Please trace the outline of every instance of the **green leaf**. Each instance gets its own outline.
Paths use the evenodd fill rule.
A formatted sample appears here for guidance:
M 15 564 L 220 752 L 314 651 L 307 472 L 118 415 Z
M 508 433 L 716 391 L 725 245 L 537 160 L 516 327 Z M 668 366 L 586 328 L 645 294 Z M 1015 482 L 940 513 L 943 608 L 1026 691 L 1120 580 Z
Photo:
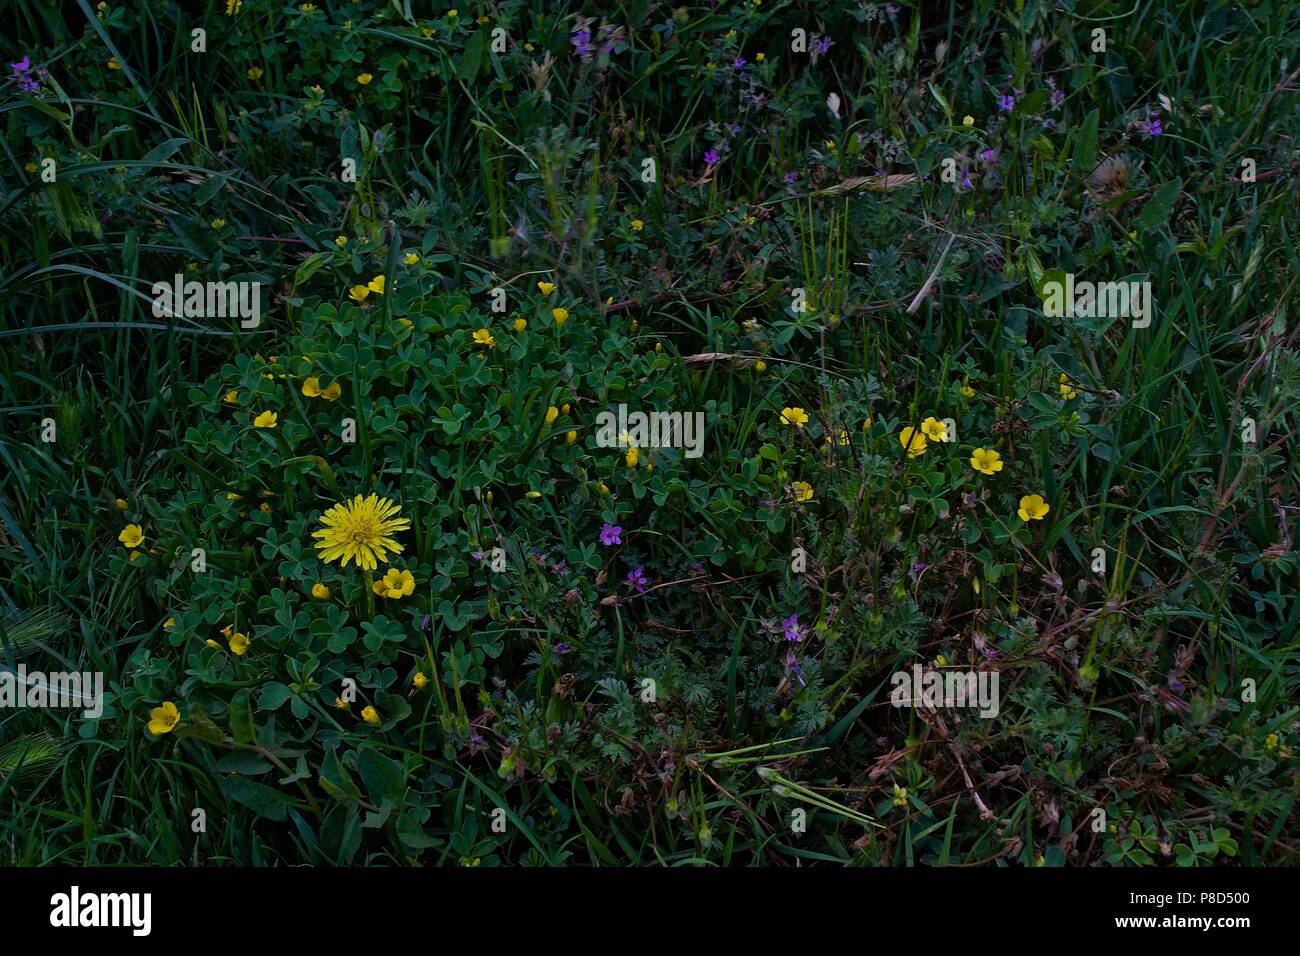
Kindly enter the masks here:
M 241 777 L 222 777 L 219 782 L 221 788 L 230 798 L 254 811 L 258 816 L 278 822 L 284 822 L 287 818 L 288 809 L 294 805 L 293 801 L 273 788 Z
M 1082 175 L 1087 176 L 1091 174 L 1095 167 L 1098 148 L 1098 131 L 1099 111 L 1095 108 L 1084 119 L 1074 143 L 1074 156 L 1076 168 Z
M 256 734 L 251 703 L 251 691 L 246 688 L 237 692 L 231 700 L 229 718 L 232 735 L 236 742 L 243 744 L 253 744 L 256 740 Z
M 372 802 L 378 804 L 385 798 L 391 799 L 394 804 L 400 806 L 406 791 L 405 773 L 400 763 L 381 754 L 373 748 L 365 748 L 358 753 L 357 768 Z
M 1169 217 L 1173 209 L 1174 204 L 1181 190 L 1181 179 L 1177 179 L 1160 187 L 1151 198 L 1143 207 L 1137 218 L 1137 223 L 1145 229 L 1154 229 L 1163 225 Z

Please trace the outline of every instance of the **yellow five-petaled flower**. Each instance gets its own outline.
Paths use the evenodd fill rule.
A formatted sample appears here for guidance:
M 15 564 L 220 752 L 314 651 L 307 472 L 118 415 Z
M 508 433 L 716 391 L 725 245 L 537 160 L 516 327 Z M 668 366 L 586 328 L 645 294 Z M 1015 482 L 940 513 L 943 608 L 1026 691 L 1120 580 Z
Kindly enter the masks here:
M 374 582 L 372 586 L 374 593 L 387 599 L 397 599 L 409 595 L 414 592 L 415 582 L 410 571 L 390 568 L 382 578 Z
M 148 728 L 151 733 L 157 736 L 172 732 L 180 721 L 181 715 L 175 703 L 166 700 L 161 706 L 151 710 Z
M 782 424 L 802 429 L 806 423 L 810 420 L 808 414 L 800 407 L 787 407 L 782 409 L 780 416 L 780 420 Z
M 925 435 L 918 429 L 909 426 L 902 429 L 899 434 L 900 443 L 907 452 L 909 458 L 917 458 L 924 454 L 928 447 L 928 441 Z
M 1019 504 L 1018 515 L 1023 521 L 1040 520 L 1048 514 L 1050 507 L 1041 495 L 1034 494 L 1021 497 Z
M 1003 469 L 1004 465 L 997 451 L 983 448 L 975 448 L 969 463 L 975 470 L 987 475 L 991 475 Z

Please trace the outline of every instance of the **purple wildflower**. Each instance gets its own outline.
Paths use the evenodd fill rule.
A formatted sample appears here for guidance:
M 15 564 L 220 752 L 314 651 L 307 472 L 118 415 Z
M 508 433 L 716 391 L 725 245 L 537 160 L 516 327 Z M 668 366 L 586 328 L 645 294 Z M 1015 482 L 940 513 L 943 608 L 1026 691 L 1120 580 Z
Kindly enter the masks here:
M 575 52 L 581 56 L 585 56 L 590 53 L 592 36 L 590 30 L 581 30 L 574 33 L 571 39 L 571 43 L 575 48 Z
M 1015 97 L 1008 94 L 1004 94 L 998 98 L 998 109 L 1003 112 L 1011 112 L 1015 105 Z
M 747 65 L 747 60 L 743 57 L 737 57 L 733 60 L 732 67 L 738 71 L 743 71 Z
M 1149 119 L 1138 124 L 1140 129 L 1148 138 L 1160 137 L 1163 133 L 1161 117 L 1157 114 L 1150 114 Z
M 1050 101 L 1053 108 L 1057 108 L 1063 104 L 1066 98 L 1066 94 L 1062 91 L 1058 89 L 1053 89 L 1050 95 Z
M 983 162 L 990 166 L 998 166 L 1000 162 L 998 154 L 994 149 L 986 149 L 980 153 L 980 157 Z
M 799 625 L 797 613 L 782 621 L 784 636 L 787 641 L 802 642 L 803 638 L 803 628 Z
M 969 175 L 969 170 L 963 167 L 962 172 L 962 188 L 969 190 L 975 189 Z
M 600 540 L 603 545 L 608 546 L 617 544 L 621 544 L 621 536 L 622 530 L 621 526 L 614 526 L 606 522 L 603 525 L 600 535 Z
M 558 656 L 568 653 L 572 650 L 572 646 L 566 642 L 557 642 L 552 648 L 553 653 Z
M 717 165 L 720 160 L 719 152 L 715 149 L 710 149 L 705 153 L 703 158 L 707 165 L 712 166 Z
M 798 681 L 801 687 L 806 686 L 806 681 L 804 678 L 802 669 L 799 665 L 793 649 L 790 649 L 786 658 L 786 666 L 787 672 L 795 677 Z
M 642 566 L 638 566 L 627 574 L 627 579 L 630 585 L 636 589 L 637 593 L 643 593 L 648 583 L 648 578 L 644 575 Z
M 784 182 L 788 185 L 792 185 L 796 183 L 797 179 L 797 172 L 791 171 L 784 174 Z
M 39 93 L 40 89 L 40 83 L 38 77 L 48 75 L 45 70 L 36 70 L 32 67 L 29 55 L 25 55 L 22 59 L 10 65 L 13 72 L 13 78 L 17 81 L 19 89 L 24 92 Z
M 815 52 L 819 55 L 825 55 L 833 44 L 832 40 L 826 37 L 820 37 L 815 40 L 813 45 Z

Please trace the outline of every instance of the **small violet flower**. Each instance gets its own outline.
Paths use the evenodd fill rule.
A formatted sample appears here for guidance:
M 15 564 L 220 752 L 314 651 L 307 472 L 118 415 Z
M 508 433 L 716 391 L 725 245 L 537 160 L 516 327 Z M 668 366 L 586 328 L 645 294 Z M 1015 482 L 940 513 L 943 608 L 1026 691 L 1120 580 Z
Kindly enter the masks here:
M 628 583 L 635 588 L 638 594 L 644 592 L 648 583 L 648 578 L 644 575 L 642 566 L 638 566 L 627 574 Z
M 621 544 L 621 536 L 622 530 L 621 526 L 613 526 L 606 522 L 603 525 L 600 535 L 600 541 L 602 545 L 609 546 L 617 544 Z

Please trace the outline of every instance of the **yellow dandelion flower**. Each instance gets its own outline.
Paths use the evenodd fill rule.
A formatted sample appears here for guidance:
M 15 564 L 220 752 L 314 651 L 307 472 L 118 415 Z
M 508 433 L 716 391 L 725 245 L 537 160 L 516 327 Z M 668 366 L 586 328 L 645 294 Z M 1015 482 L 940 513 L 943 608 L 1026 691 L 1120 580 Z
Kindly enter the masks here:
M 375 570 L 380 562 L 386 562 L 387 552 L 402 553 L 403 547 L 390 537 L 394 532 L 408 530 L 410 526 L 409 520 L 397 516 L 401 506 L 372 493 L 367 499 L 357 494 L 351 502 L 335 504 L 320 517 L 323 528 L 312 533 L 317 540 L 315 547 L 321 552 L 319 556 L 326 563 L 341 559 L 341 566 L 346 567 L 350 561 L 367 570 Z

